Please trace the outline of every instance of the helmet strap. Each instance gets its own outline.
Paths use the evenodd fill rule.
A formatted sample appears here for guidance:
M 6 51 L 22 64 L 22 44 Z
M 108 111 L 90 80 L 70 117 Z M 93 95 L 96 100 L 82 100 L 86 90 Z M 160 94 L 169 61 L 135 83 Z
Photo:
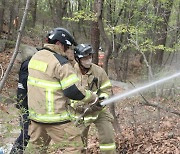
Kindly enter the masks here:
M 69 46 L 65 45 L 64 46 L 64 51 L 68 50 L 69 48 Z
M 81 63 L 79 58 L 75 57 L 75 59 L 79 66 L 81 73 L 84 75 L 88 72 L 90 68 L 85 68 Z
M 91 68 L 86 68 L 80 63 L 79 62 L 79 66 L 82 74 L 85 75 L 90 69 Z

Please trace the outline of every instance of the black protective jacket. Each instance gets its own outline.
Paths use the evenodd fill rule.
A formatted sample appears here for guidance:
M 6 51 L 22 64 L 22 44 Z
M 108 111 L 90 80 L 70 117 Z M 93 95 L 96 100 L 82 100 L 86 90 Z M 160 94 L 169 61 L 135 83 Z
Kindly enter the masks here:
M 19 78 L 17 92 L 17 102 L 16 107 L 19 109 L 24 108 L 22 109 L 28 110 L 28 105 L 27 100 L 28 102 L 27 95 L 27 86 L 28 70 L 28 65 L 31 58 L 32 57 L 30 57 L 26 59 L 21 65 L 19 72 Z

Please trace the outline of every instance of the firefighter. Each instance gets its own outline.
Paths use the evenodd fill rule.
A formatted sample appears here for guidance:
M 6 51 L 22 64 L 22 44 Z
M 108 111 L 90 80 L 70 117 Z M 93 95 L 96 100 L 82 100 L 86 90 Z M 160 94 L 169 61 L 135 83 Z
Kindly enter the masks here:
M 11 150 L 10 154 L 23 154 L 23 152 L 25 149 L 27 145 L 29 140 L 28 129 L 29 125 L 28 112 L 27 95 L 27 86 L 28 68 L 28 64 L 30 60 L 31 57 L 29 57 L 24 61 L 22 63 L 19 72 L 19 78 L 17 92 L 17 102 L 16 106 L 20 111 L 21 112 L 20 121 L 21 130 L 20 134 L 14 143 L 14 144 Z
M 54 29 L 48 33 L 47 38 L 48 44 L 45 44 L 43 49 L 37 52 L 31 59 L 28 66 L 29 75 L 28 76 L 28 99 L 29 115 L 30 123 L 29 128 L 30 142 L 32 146 L 32 149 L 38 150 L 38 152 L 43 154 L 47 153 L 47 148 L 51 140 L 60 148 L 63 153 L 71 154 L 80 153 L 82 148 L 81 136 L 81 132 L 79 128 L 74 126 L 71 117 L 70 113 L 68 111 L 69 99 L 77 100 L 81 100 L 87 103 L 94 102 L 99 99 L 97 99 L 97 95 L 88 90 L 84 90 L 84 87 L 77 87 L 79 80 L 72 67 L 68 61 L 66 57 L 66 52 L 72 45 L 76 45 L 74 39 L 70 33 L 66 29 L 58 27 Z
M 74 50 L 74 55 L 77 62 L 74 67 L 76 69 L 79 79 L 80 77 L 81 82 L 81 86 L 85 86 L 86 90 L 91 90 L 97 94 L 99 98 L 99 100 L 102 100 L 107 98 L 112 95 L 111 88 L 111 84 L 109 79 L 106 73 L 101 67 L 97 65 L 92 63 L 92 56 L 94 52 L 90 44 L 79 44 Z M 112 124 L 113 120 L 113 116 L 112 116 L 107 108 L 107 107 L 98 104 L 96 108 L 89 108 L 89 111 L 87 111 L 87 114 L 83 117 L 84 123 L 86 127 L 83 132 L 83 136 L 82 139 L 85 146 L 87 146 L 87 139 L 89 128 L 92 122 L 93 123 L 94 123 L 98 131 L 99 137 L 100 146 L 100 150 L 102 154 L 114 154 L 116 153 L 116 149 L 114 137 L 114 132 Z M 71 106 L 76 110 L 77 110 L 76 114 L 77 114 L 82 110 L 82 104 L 76 101 L 72 101 Z M 75 116 L 78 117 L 77 115 Z

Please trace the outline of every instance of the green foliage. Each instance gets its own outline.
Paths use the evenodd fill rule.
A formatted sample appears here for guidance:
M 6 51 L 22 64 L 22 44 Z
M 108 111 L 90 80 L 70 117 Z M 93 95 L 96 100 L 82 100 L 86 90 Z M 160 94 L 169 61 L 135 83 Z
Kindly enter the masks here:
M 64 17 L 63 19 L 75 22 L 79 22 L 80 20 L 85 21 L 95 21 L 96 19 L 95 14 L 93 12 L 89 11 L 90 12 L 86 12 L 82 10 L 80 11 L 78 11 L 73 13 L 73 17 Z
M 42 0 L 38 1 L 38 4 L 37 5 L 39 10 L 42 10 L 40 11 L 48 14 L 50 10 L 49 7 L 48 3 L 49 4 L 48 0 Z
M 155 52 L 157 50 L 162 50 L 168 52 L 173 52 L 174 50 L 174 48 L 170 48 L 163 45 L 153 45 L 153 41 L 148 39 L 145 40 L 145 41 L 141 43 L 139 47 L 140 47 L 139 51 L 140 50 L 143 52 L 152 51 L 150 52 Z

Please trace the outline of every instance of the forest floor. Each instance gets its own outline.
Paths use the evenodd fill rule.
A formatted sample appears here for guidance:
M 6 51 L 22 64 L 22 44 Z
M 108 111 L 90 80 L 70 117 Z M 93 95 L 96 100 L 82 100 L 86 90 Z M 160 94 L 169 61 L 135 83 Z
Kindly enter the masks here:
M 158 104 L 166 108 L 166 111 L 155 108 L 151 106 L 144 105 L 143 100 L 141 96 L 136 96 L 132 97 L 116 102 L 116 117 L 118 122 L 117 126 L 119 126 L 119 130 L 116 130 L 116 139 L 117 153 L 122 154 L 175 154 L 180 154 L 180 119 L 178 114 L 171 113 L 172 110 L 180 114 L 180 94 L 176 88 L 172 97 L 170 90 L 165 98 L 161 97 L 156 98 L 152 97 L 150 93 L 146 93 L 147 100 L 151 103 Z M 5 113 L 4 111 L 0 110 L 0 147 L 11 144 L 13 143 L 19 132 L 19 121 L 18 110 L 14 107 L 13 103 L 13 99 L 15 95 L 17 83 L 18 76 L 16 67 L 14 66 L 8 77 L 8 79 L 5 84 L 3 91 L 0 95 L 0 103 L 3 103 L 6 107 L 9 114 Z M 88 149 L 89 153 L 94 154 L 99 154 L 98 137 L 97 132 L 94 126 L 92 124 L 91 130 L 89 134 L 88 145 Z M 5 71 L 9 63 L 10 59 L 12 55 L 13 49 L 8 49 L 0 54 L 0 63 Z M 126 90 L 124 86 L 120 81 L 119 85 L 115 84 L 113 86 L 113 90 L 114 94 L 118 94 Z M 20 65 L 16 61 L 15 66 Z M 53 152 L 56 153 L 61 153 L 59 152 Z

